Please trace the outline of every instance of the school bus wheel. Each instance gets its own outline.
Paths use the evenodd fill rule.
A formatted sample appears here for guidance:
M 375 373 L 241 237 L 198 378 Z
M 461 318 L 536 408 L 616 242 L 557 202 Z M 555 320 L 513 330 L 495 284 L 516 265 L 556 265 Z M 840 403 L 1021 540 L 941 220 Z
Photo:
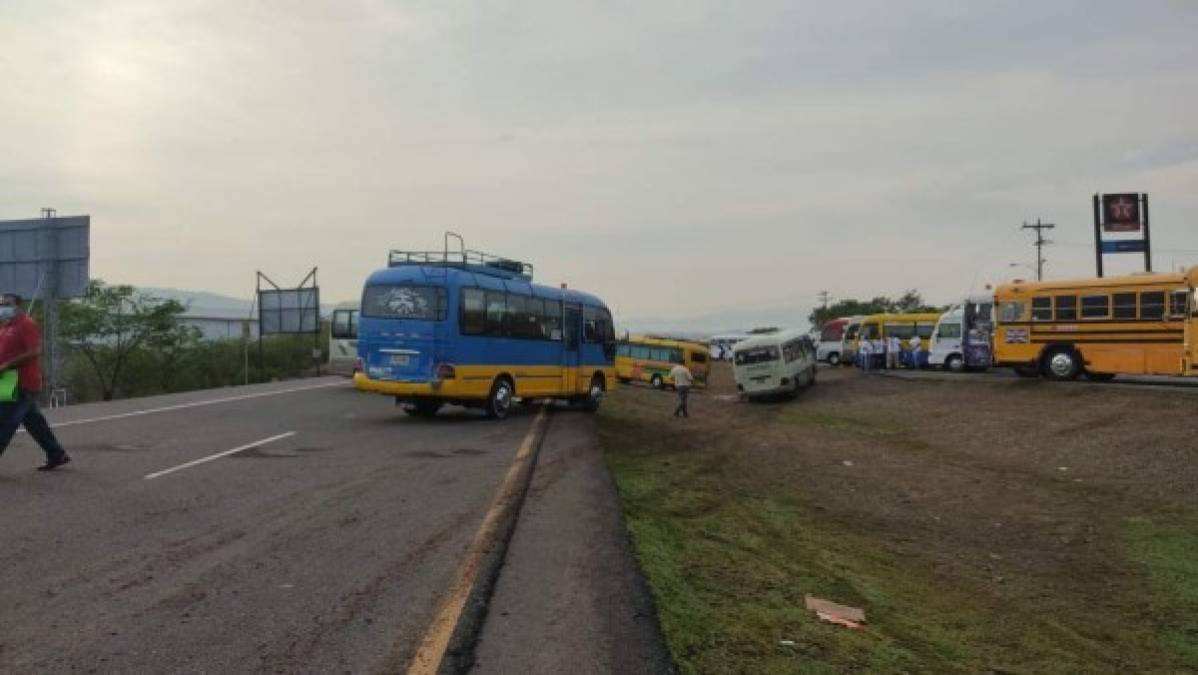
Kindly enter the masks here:
M 650 382 L 652 387 L 659 390 L 664 388 L 664 380 L 660 374 L 654 374 L 651 378 Z
M 1045 354 L 1042 360 L 1042 368 L 1045 376 L 1051 379 L 1059 381 L 1066 381 L 1076 379 L 1082 370 L 1078 354 L 1070 347 L 1061 346 L 1049 349 Z

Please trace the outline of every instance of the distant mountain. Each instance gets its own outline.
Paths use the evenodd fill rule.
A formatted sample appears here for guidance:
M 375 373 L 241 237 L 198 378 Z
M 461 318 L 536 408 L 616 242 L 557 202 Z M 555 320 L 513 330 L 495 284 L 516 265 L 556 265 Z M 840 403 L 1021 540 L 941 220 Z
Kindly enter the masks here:
M 773 326 L 784 328 L 809 329 L 810 325 L 807 319 L 811 307 L 780 306 L 767 308 L 741 309 L 684 317 L 660 318 L 639 318 L 617 321 L 617 329 L 621 332 L 626 330 L 632 333 L 666 333 L 681 337 L 704 338 L 723 333 L 737 333 L 756 327 Z

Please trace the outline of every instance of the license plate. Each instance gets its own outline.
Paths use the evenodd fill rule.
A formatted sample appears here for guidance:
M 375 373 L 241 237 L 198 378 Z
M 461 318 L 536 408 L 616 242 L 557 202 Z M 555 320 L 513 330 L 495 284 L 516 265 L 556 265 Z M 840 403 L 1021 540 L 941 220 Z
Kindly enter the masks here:
M 391 355 L 390 360 L 390 364 L 393 366 L 407 366 L 409 363 L 409 355 L 403 354 L 397 355 Z

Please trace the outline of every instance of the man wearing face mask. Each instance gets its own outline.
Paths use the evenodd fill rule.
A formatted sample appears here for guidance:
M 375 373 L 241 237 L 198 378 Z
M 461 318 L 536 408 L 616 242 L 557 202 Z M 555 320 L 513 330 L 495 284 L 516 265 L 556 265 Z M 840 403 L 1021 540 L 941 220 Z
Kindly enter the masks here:
M 18 382 L 15 402 L 0 404 L 0 455 L 4 452 L 19 427 L 23 424 L 31 437 L 36 441 L 46 454 L 46 463 L 38 470 L 51 471 L 69 462 L 71 458 L 58 442 L 47 421 L 38 408 L 37 399 L 42 387 L 40 364 L 41 344 L 41 332 L 36 323 L 23 312 L 23 298 L 13 294 L 0 295 L 0 371 L 14 369 L 18 370 Z

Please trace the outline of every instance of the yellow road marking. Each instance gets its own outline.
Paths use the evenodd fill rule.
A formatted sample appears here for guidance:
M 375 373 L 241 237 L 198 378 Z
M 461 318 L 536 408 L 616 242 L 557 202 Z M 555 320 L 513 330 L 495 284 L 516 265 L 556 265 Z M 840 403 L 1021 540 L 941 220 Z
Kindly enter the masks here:
M 489 507 L 479 528 L 465 556 L 458 567 L 453 584 L 430 625 L 408 670 L 408 675 L 434 675 L 439 669 L 466 602 L 478 575 L 482 562 L 494 544 L 498 528 L 507 509 L 511 507 L 518 478 L 524 464 L 532 452 L 546 420 L 548 408 L 543 407 L 526 435 Z

